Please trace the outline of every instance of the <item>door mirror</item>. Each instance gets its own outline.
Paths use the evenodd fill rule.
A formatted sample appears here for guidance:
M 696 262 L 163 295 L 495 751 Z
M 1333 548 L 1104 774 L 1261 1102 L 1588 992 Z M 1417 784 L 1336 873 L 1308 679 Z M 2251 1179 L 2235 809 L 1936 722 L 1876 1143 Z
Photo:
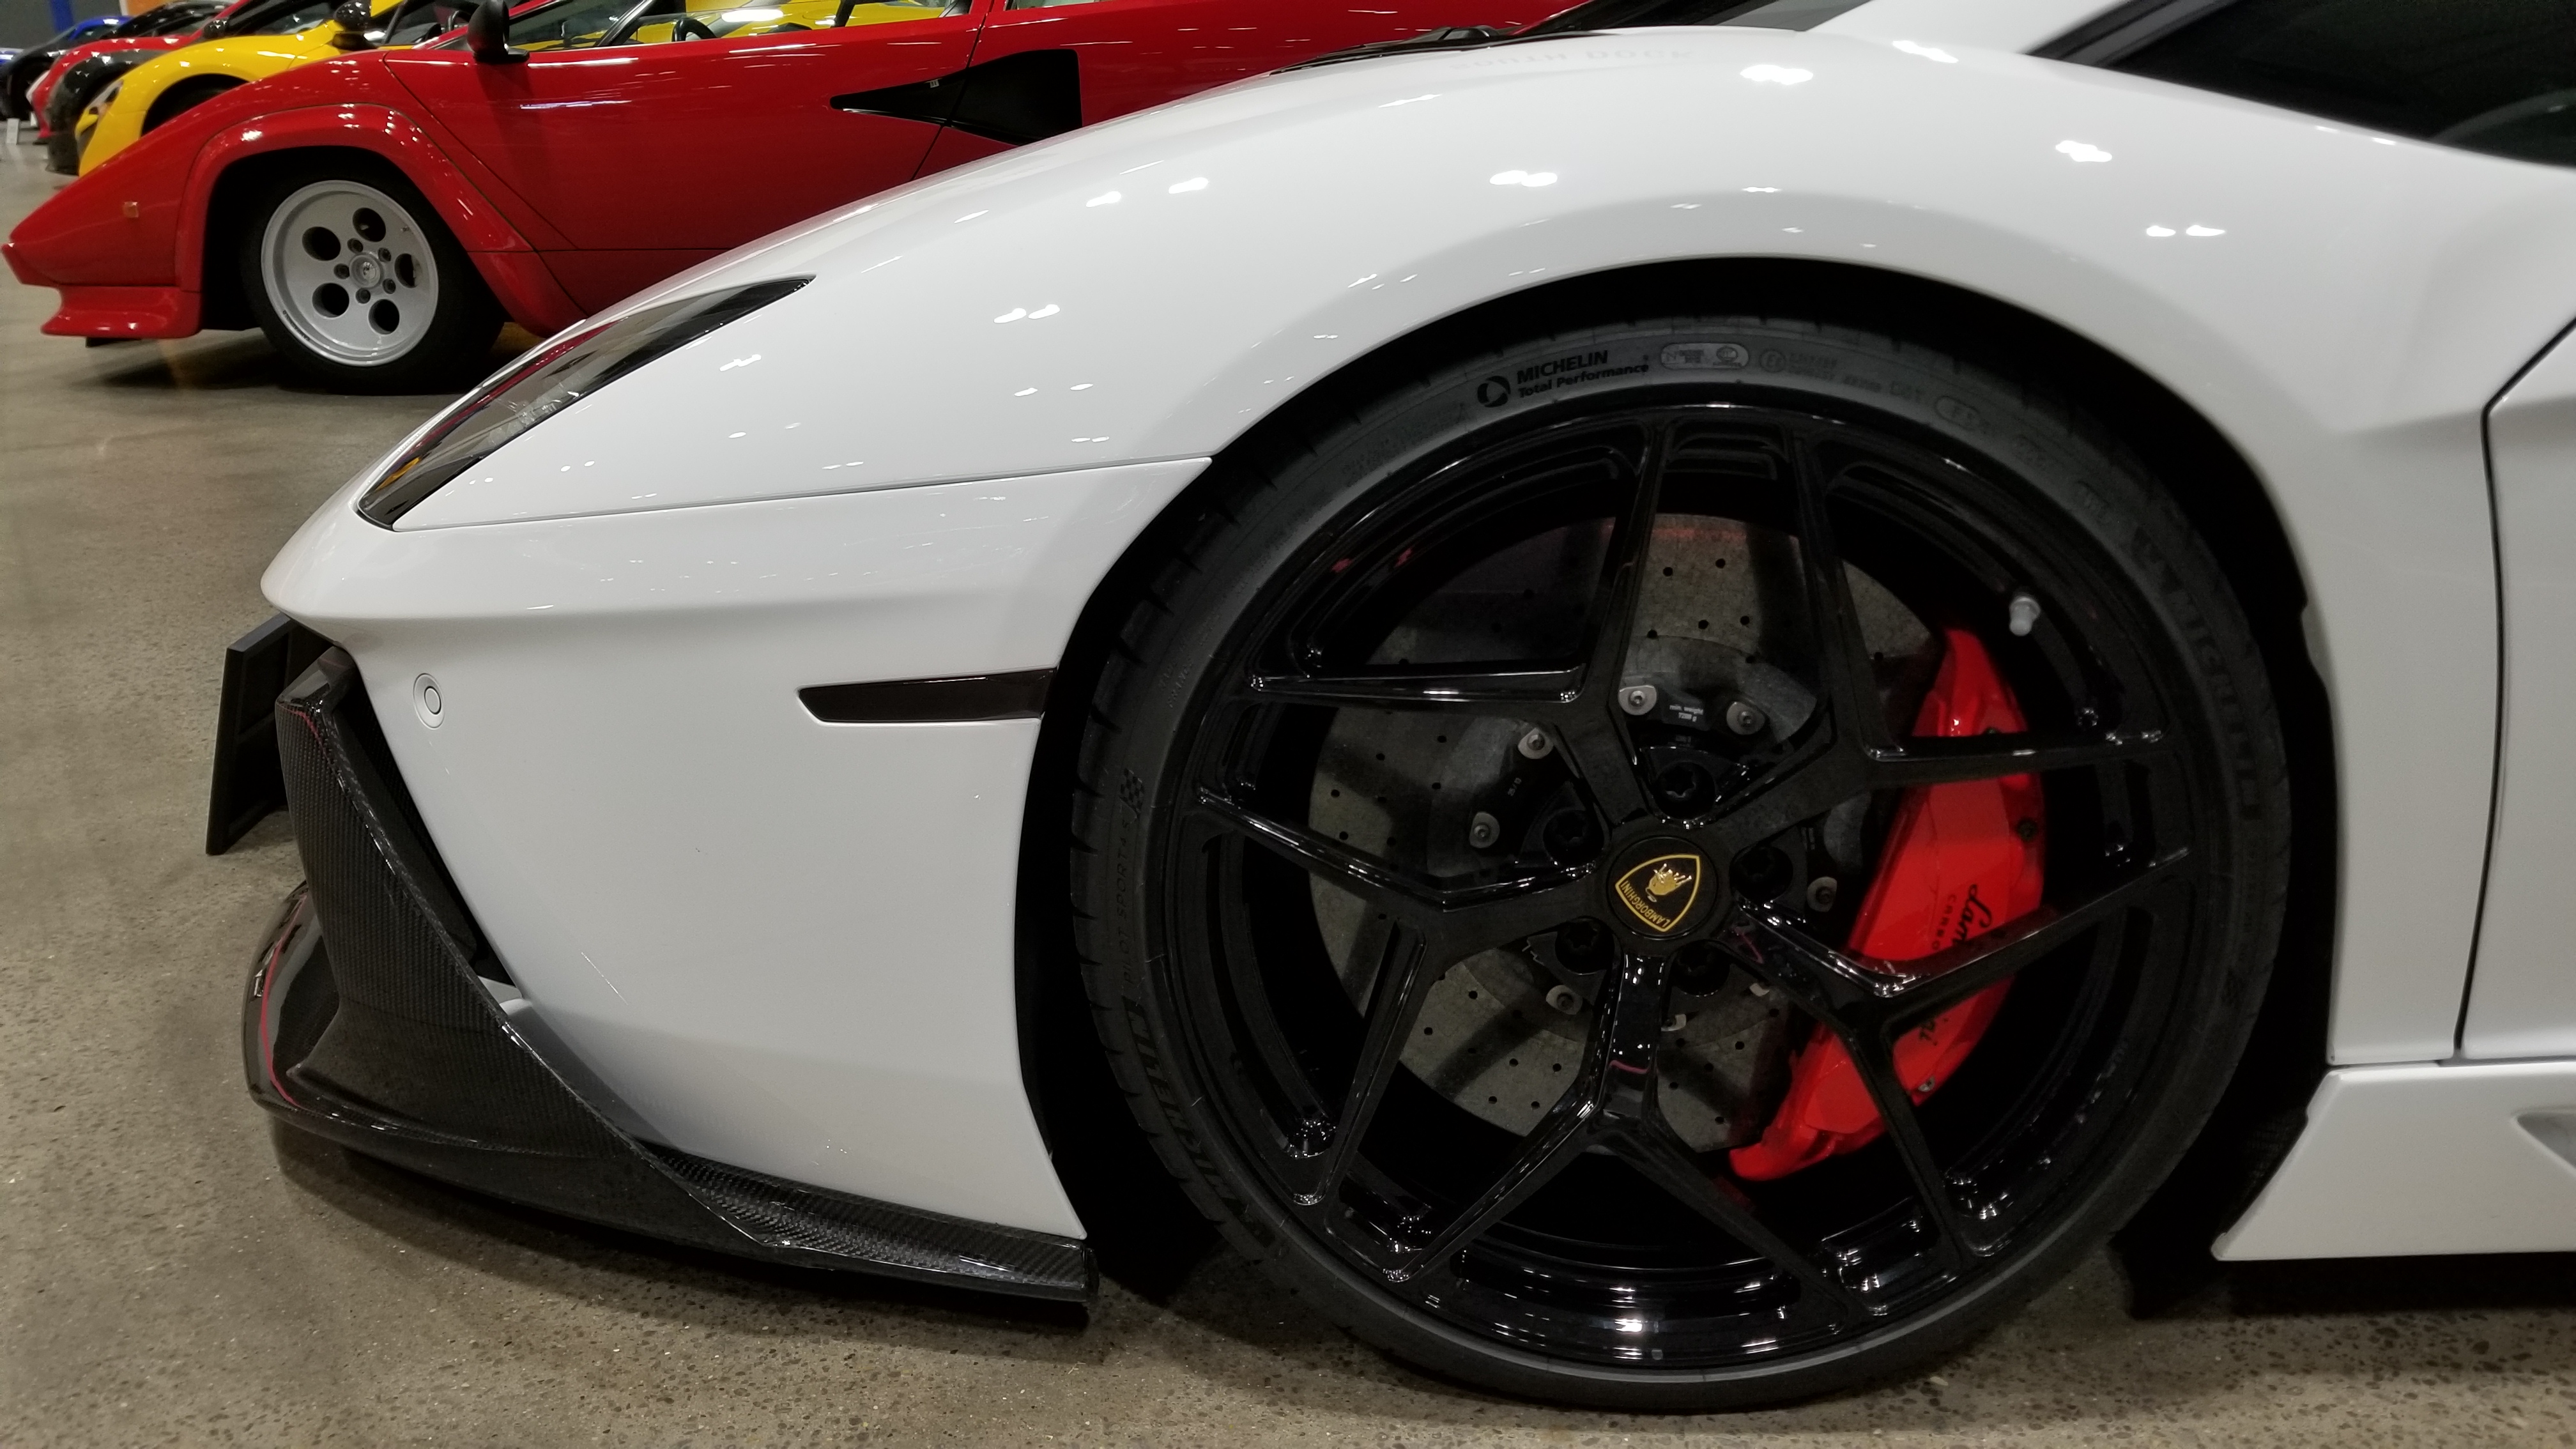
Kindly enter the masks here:
M 373 26 L 373 14 L 369 0 L 346 0 L 332 12 L 337 31 L 331 38 L 332 48 L 345 52 L 361 51 L 374 48 L 377 41 L 369 33 Z
M 505 64 L 526 61 L 526 53 L 509 45 L 509 9 L 507 0 L 477 0 L 467 22 L 467 44 L 478 63 Z

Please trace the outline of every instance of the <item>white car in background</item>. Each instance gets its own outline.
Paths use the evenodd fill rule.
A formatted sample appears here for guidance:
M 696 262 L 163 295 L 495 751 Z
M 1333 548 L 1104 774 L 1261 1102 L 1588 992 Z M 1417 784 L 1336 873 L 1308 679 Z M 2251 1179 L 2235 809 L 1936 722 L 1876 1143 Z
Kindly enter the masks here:
M 2576 16 L 2556 0 L 1773 0 L 1599 0 L 1517 37 L 1460 33 L 1243 84 L 996 158 L 764 239 L 562 335 L 415 434 L 312 517 L 264 580 L 320 657 L 277 701 L 285 781 L 310 879 L 254 976 L 244 1027 L 254 1091 L 291 1123 L 505 1198 L 741 1253 L 1080 1300 L 1094 1273 L 1040 1056 L 1105 1061 L 1164 1165 L 1239 1249 L 1358 1335 L 1438 1372 L 1512 1393 L 1623 1407 L 1730 1406 L 1828 1390 L 1918 1366 L 2015 1310 L 2159 1189 L 2224 1259 L 2576 1249 L 2576 770 L 2576 352 Z

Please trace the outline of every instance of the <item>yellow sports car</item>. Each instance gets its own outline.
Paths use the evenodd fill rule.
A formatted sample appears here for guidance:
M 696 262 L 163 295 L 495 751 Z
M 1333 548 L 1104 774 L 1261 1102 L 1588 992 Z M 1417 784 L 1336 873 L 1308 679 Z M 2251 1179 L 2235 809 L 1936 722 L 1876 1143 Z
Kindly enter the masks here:
M 144 134 L 191 108 L 236 87 L 352 49 L 407 46 L 435 36 L 463 19 L 466 9 L 454 0 L 356 0 L 334 12 L 327 0 L 318 0 L 304 12 L 310 19 L 292 31 L 206 41 L 149 61 L 101 91 L 80 115 L 73 132 L 83 174 L 108 161 Z
M 773 4 L 731 5 L 674 0 L 578 0 L 546 7 L 511 26 L 511 43 L 531 52 L 562 48 L 583 48 L 773 34 L 820 29 L 845 28 L 968 13 L 968 0 L 777 0 Z

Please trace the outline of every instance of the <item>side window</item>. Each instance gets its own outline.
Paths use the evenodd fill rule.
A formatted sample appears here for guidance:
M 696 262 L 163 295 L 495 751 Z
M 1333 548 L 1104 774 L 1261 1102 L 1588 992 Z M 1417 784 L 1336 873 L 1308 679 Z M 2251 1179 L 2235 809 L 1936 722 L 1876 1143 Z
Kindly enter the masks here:
M 509 31 L 509 41 L 514 47 L 534 52 L 596 42 L 628 10 L 633 9 L 633 0 L 565 0 L 513 18 Z
M 511 24 L 511 44 L 532 52 L 554 49 L 668 43 L 733 36 L 752 36 L 904 22 L 965 13 L 970 0 L 782 0 L 744 5 L 708 5 L 705 0 L 565 0 L 518 16 Z
M 2416 138 L 2524 160 L 2576 166 L 2576 0 L 2237 0 L 2108 61 L 2110 68 L 2251 99 Z
M 469 11 L 469 0 L 405 0 L 386 23 L 384 37 L 379 43 L 386 47 L 414 46 L 427 41 L 463 23 Z

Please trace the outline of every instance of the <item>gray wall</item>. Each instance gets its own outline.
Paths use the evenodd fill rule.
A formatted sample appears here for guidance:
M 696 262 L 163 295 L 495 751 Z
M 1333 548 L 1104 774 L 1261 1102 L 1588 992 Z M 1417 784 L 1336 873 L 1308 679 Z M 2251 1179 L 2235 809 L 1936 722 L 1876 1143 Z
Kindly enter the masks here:
M 0 48 L 17 48 L 40 42 L 54 34 L 61 28 L 55 21 L 50 0 L 0 0 Z M 116 0 L 73 0 L 72 13 L 75 18 L 116 13 L 120 7 Z

